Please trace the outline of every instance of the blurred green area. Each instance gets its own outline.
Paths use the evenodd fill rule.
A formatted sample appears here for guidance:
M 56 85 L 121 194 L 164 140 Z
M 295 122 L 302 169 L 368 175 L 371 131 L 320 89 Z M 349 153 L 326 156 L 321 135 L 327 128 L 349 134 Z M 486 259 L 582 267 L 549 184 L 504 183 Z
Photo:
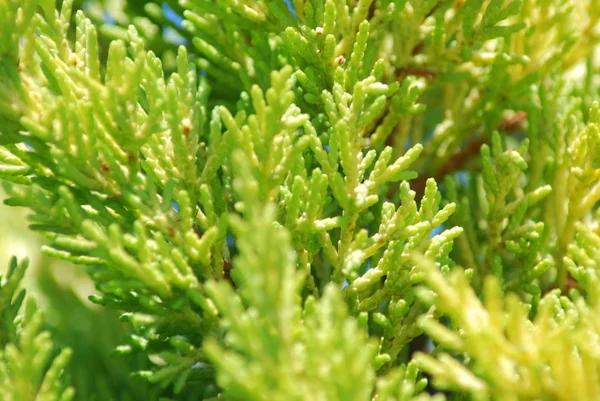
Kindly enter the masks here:
M 26 257 L 30 259 L 29 273 L 24 282 L 29 292 L 36 292 L 36 287 L 34 279 L 38 270 L 39 263 L 42 257 L 39 250 L 43 240 L 38 234 L 28 230 L 26 219 L 26 209 L 10 207 L 3 204 L 3 202 L 6 197 L 5 193 L 0 187 L 0 233 L 0 271 L 3 275 L 9 265 L 10 258 L 15 256 L 20 260 Z
M 61 348 L 68 347 L 73 350 L 70 366 L 70 382 L 76 389 L 76 400 L 84 401 L 118 401 L 151 400 L 157 399 L 156 389 L 151 389 L 144 380 L 131 378 L 129 372 L 146 368 L 150 361 L 144 355 L 122 356 L 115 357 L 110 352 L 126 340 L 129 334 L 127 326 L 119 320 L 118 314 L 93 304 L 86 298 L 94 292 L 94 287 L 84 268 L 46 257 L 40 251 L 45 238 L 28 229 L 26 209 L 9 207 L 0 202 L 0 274 L 5 275 L 11 257 L 15 256 L 20 260 L 26 257 L 30 259 L 30 265 L 22 283 L 28 293 L 44 311 L 46 327 L 52 334 L 56 345 Z M 4 200 L 6 194 L 2 191 L 0 195 L 0 201 Z
M 4 273 L 8 267 L 10 259 L 14 256 L 21 260 L 27 257 L 30 261 L 28 272 L 23 283 L 29 294 L 35 297 L 39 304 L 44 305 L 45 297 L 41 287 L 40 277 L 53 280 L 75 291 L 78 296 L 78 300 L 92 306 L 90 302 L 84 299 L 93 291 L 93 286 L 84 269 L 62 261 L 56 261 L 46 257 L 39 251 L 44 242 L 44 238 L 36 232 L 29 229 L 27 219 L 27 209 L 11 207 L 2 204 L 7 195 L 0 187 L 0 246 L 0 272 Z

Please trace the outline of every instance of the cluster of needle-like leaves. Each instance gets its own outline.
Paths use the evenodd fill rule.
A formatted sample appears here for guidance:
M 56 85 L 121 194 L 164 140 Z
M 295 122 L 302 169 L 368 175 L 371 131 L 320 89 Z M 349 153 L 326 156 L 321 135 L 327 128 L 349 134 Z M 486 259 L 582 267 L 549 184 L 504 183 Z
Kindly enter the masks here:
M 48 318 L 14 294 L 25 267 L 13 262 L 6 279 L 0 282 L 0 392 L 13 400 L 285 400 L 592 400 L 599 397 L 597 340 L 600 333 L 597 287 L 600 240 L 600 128 L 598 67 L 594 54 L 600 40 L 600 9 L 595 0 L 223 0 L 184 0 L 168 2 L 0 0 L 0 175 L 6 194 L 5 205 L 28 208 L 30 228 L 44 235 L 44 255 L 85 267 L 96 288 L 89 300 L 121 315 L 119 320 L 87 306 L 46 272 L 39 276 Z M 106 318 L 105 328 L 89 322 Z

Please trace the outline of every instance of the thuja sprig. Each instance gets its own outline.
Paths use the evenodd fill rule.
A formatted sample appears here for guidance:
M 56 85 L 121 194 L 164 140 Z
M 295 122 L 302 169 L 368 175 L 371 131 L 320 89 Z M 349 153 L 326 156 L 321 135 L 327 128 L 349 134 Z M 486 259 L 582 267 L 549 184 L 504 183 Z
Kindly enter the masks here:
M 525 51 L 531 62 L 517 69 L 517 76 L 523 76 L 534 71 L 538 71 L 544 75 L 551 73 L 554 67 L 560 64 L 564 68 L 570 68 L 589 55 L 591 50 L 600 39 L 593 29 L 600 19 L 600 14 L 593 1 L 576 1 L 570 0 L 558 2 L 558 7 L 548 1 L 524 1 L 519 15 L 529 26 L 513 35 L 511 41 L 511 47 L 516 50 Z
M 568 297 L 555 290 L 548 293 L 541 299 L 538 313 L 533 321 L 529 320 L 530 305 L 521 301 L 515 294 L 505 294 L 497 278 L 489 275 L 485 281 L 482 302 L 469 285 L 465 273 L 457 269 L 445 277 L 430 260 L 414 255 L 417 265 L 425 272 L 424 281 L 429 288 L 423 288 L 417 293 L 423 301 L 435 306 L 436 312 L 447 316 L 451 320 L 448 326 L 433 319 L 423 318 L 420 323 L 436 344 L 431 355 L 420 353 L 415 356 L 415 361 L 425 371 L 432 374 L 434 385 L 470 394 L 476 399 L 482 400 L 538 397 L 542 394 L 561 400 L 596 398 L 599 388 L 593 377 L 597 374 L 596 362 L 597 356 L 588 336 L 578 334 L 574 327 L 580 327 L 582 333 L 594 329 L 596 322 L 592 311 L 597 309 L 597 299 L 594 295 L 586 300 L 576 290 Z M 587 386 L 580 386 L 564 379 L 564 369 L 577 373 L 577 382 L 591 384 Z M 597 280 L 596 270 L 588 270 L 588 283 Z
M 424 198 L 418 210 L 414 198 L 414 191 L 409 191 L 407 183 L 401 184 L 400 197 L 402 204 L 395 212 L 393 206 L 386 202 L 383 207 L 382 222 L 377 234 L 368 239 L 363 237 L 364 245 L 357 240 L 355 244 L 366 248 L 354 250 L 352 254 L 355 261 L 370 259 L 371 268 L 349 283 L 345 291 L 352 301 L 357 310 L 372 312 L 376 323 L 384 330 L 382 351 L 388 352 L 393 360 L 413 338 L 421 333 L 416 324 L 416 317 L 425 312 L 421 305 L 415 303 L 414 286 L 422 280 L 421 275 L 416 272 L 408 256 L 414 250 L 425 252 L 428 257 L 435 258 L 445 271 L 454 264 L 448 257 L 453 247 L 453 242 L 463 231 L 459 228 L 444 230 L 435 235 L 431 234 L 432 229 L 440 226 L 455 209 L 455 204 L 449 204 L 440 210 L 439 206 L 440 196 L 434 181 L 429 180 Z
M 44 322 L 42 313 L 31 299 L 23 305 L 25 298 L 25 290 L 17 291 L 28 265 L 27 259 L 20 263 L 14 257 L 10 263 L 6 277 L 0 277 L 0 389 L 3 399 L 10 401 L 23 401 L 46 400 L 69 401 L 74 399 L 75 393 L 74 389 L 68 385 L 65 370 L 71 356 L 71 350 L 67 348 L 58 350 L 52 339 L 51 335 L 44 327 Z
M 482 173 L 471 177 L 466 185 L 455 179 L 450 177 L 445 181 L 448 197 L 459 205 L 457 214 L 450 220 L 467 229 L 466 235 L 458 238 L 457 243 L 461 253 L 458 260 L 475 271 L 474 282 L 475 287 L 483 285 L 482 278 L 491 273 L 501 276 L 508 288 L 520 288 L 532 292 L 536 303 L 541 293 L 538 287 L 531 284 L 552 266 L 552 262 L 544 252 L 543 240 L 544 234 L 544 222 L 534 220 L 530 216 L 539 217 L 539 204 L 551 191 L 551 186 L 545 185 L 525 193 L 522 188 L 527 186 L 525 172 L 528 167 L 525 159 L 528 146 L 527 140 L 520 143 L 518 148 L 503 150 L 502 139 L 497 132 L 492 135 L 492 146 L 483 145 L 481 151 Z M 480 244 L 478 237 L 482 231 L 488 239 L 485 244 Z M 485 259 L 478 261 L 476 255 L 485 255 Z M 470 190 L 472 195 L 468 196 Z
M 566 268 L 561 263 L 574 239 L 576 224 L 593 211 L 595 203 L 600 199 L 600 187 L 598 183 L 598 175 L 596 151 L 600 137 L 598 133 L 598 104 L 594 103 L 589 111 L 587 122 L 578 121 L 575 117 L 579 111 L 578 100 L 568 97 L 556 100 L 550 99 L 551 93 L 564 93 L 565 87 L 559 83 L 541 92 L 542 106 L 542 116 L 547 116 L 557 124 L 551 132 L 541 131 L 547 122 L 539 122 L 538 130 L 539 140 L 546 139 L 546 144 L 541 149 L 547 157 L 545 161 L 537 160 L 540 169 L 545 167 L 543 178 L 552 186 L 553 190 L 549 198 L 545 203 L 547 224 L 551 227 L 553 244 L 552 252 L 558 265 L 558 286 L 563 289 L 568 279 Z M 564 114 L 550 116 L 557 106 L 557 101 L 562 103 Z
M 280 186 L 301 154 L 310 144 L 308 137 L 300 138 L 297 134 L 298 128 L 308 121 L 309 116 L 301 113 L 300 109 L 293 104 L 294 94 L 291 89 L 292 81 L 291 76 L 292 72 L 291 68 L 286 68 L 272 74 L 272 86 L 265 94 L 257 85 L 252 88 L 250 101 L 256 113 L 245 118 L 245 110 L 240 110 L 235 119 L 225 107 L 221 107 L 219 110 L 230 140 L 243 150 L 251 162 L 251 168 L 258 183 L 260 191 L 265 200 L 272 201 L 276 199 Z M 238 208 L 243 208 L 243 204 L 238 204 Z
M 328 132 L 327 152 L 319 140 L 313 143 L 315 158 L 321 166 L 323 173 L 327 175 L 332 193 L 343 211 L 339 243 L 335 252 L 329 252 L 330 261 L 334 267 L 334 280 L 340 281 L 354 269 L 346 265 L 360 213 L 368 209 L 379 201 L 379 191 L 382 186 L 402 180 L 414 178 L 415 174 L 406 169 L 418 156 L 422 147 L 418 145 L 389 165 L 393 150 L 387 149 L 380 153 L 378 159 L 376 150 L 365 151 L 365 138 L 360 133 L 382 112 L 387 98 L 396 91 L 396 87 L 377 83 L 375 77 L 371 76 L 353 85 L 352 95 L 344 91 L 341 83 L 334 84 L 333 92 L 323 92 L 323 99 L 331 128 Z M 325 233 L 322 238 L 325 244 L 330 243 L 329 234 Z M 345 177 L 337 170 L 341 167 Z M 343 70 L 339 68 L 340 78 Z
M 283 227 L 273 224 L 275 208 L 272 203 L 262 201 L 258 183 L 251 173 L 251 158 L 242 151 L 236 150 L 234 157 L 237 174 L 234 183 L 238 196 L 243 205 L 243 218 L 231 215 L 231 223 L 235 231 L 240 254 L 234 261 L 234 278 L 238 292 L 225 282 L 210 282 L 207 287 L 222 317 L 222 327 L 225 333 L 222 345 L 213 339 L 206 342 L 205 351 L 218 370 L 217 379 L 229 398 L 242 400 L 252 396 L 258 399 L 302 399 L 325 395 L 328 399 L 351 400 L 370 400 L 375 375 L 372 364 L 376 351 L 375 345 L 348 315 L 339 290 L 329 285 L 320 300 L 309 297 L 302 306 L 300 291 L 304 277 L 296 268 L 295 255 L 290 245 L 289 233 Z M 331 359 L 326 356 L 327 350 L 336 352 L 339 358 Z M 275 243 L 279 245 L 274 249 L 269 245 Z M 319 331 L 324 336 L 314 336 Z

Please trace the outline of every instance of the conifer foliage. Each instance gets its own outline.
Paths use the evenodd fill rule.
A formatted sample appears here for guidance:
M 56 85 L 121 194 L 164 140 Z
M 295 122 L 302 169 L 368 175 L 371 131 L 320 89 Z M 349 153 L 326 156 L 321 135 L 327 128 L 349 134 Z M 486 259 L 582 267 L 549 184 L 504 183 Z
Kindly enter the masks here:
M 81 301 L 47 271 L 40 273 L 42 308 L 18 289 L 28 263 L 14 259 L 0 282 L 0 401 L 319 400 L 335 401 L 544 400 L 579 401 L 600 400 L 600 141 L 600 65 L 595 54 L 600 42 L 600 4 L 595 0 L 191 0 L 156 2 L 45 0 L 0 0 L 0 177 L 8 206 L 28 209 L 29 227 L 44 236 L 43 261 L 64 260 L 87 272 L 96 288 L 88 297 L 98 308 Z

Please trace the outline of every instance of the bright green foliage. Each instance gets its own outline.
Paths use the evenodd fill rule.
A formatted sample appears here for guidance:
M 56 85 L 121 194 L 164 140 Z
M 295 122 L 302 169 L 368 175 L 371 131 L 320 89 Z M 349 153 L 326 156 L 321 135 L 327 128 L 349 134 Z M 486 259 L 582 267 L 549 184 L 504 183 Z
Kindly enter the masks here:
M 38 276 L 46 317 L 14 293 L 25 269 L 14 262 L 0 289 L 0 394 L 10 400 L 370 400 L 374 401 L 600 399 L 598 372 L 600 228 L 600 114 L 597 52 L 600 39 L 600 7 L 595 0 L 295 0 L 181 0 L 168 2 L 0 0 L 0 175 L 7 197 L 5 205 L 28 208 L 30 228 L 44 235 L 43 255 L 84 267 L 95 285 L 92 308 L 45 270 Z
M 240 170 L 239 177 L 233 183 L 243 203 L 245 220 L 238 218 L 231 221 L 239 240 L 238 245 L 241 254 L 234 260 L 236 267 L 235 278 L 240 287 L 239 295 L 225 282 L 208 282 L 208 291 L 222 315 L 221 327 L 224 331 L 225 349 L 213 339 L 206 341 L 205 351 L 217 370 L 217 381 L 229 399 L 299 400 L 323 397 L 332 400 L 369 400 L 375 378 L 373 359 L 377 350 L 376 342 L 366 339 L 366 334 L 353 319 L 349 318 L 339 289 L 330 284 L 318 302 L 311 296 L 305 300 L 302 308 L 300 293 L 303 282 L 303 273 L 295 270 L 295 257 L 288 234 L 283 227 L 273 226 L 274 207 L 261 208 L 259 186 L 249 173 L 248 159 L 243 158 L 241 150 L 233 154 Z M 256 392 L 256 388 L 272 388 L 268 393 Z M 270 245 L 277 243 L 277 247 L 273 250 Z
M 64 376 L 65 368 L 71 356 L 71 350 L 67 348 L 60 351 L 55 348 L 50 332 L 44 330 L 42 314 L 31 300 L 23 307 L 24 311 L 19 313 L 21 307 L 25 298 L 25 290 L 17 291 L 28 264 L 27 259 L 20 264 L 13 257 L 6 278 L 0 279 L 0 392 L 3 400 L 12 401 L 68 401 L 73 399 L 75 392 L 74 388 L 68 386 Z
M 458 388 L 470 392 L 476 400 L 510 400 L 529 399 L 584 400 L 598 399 L 600 392 L 596 335 L 598 328 L 598 272 L 591 267 L 577 266 L 569 258 L 568 261 L 580 277 L 586 277 L 582 282 L 586 297 L 574 290 L 569 297 L 561 296 L 558 290 L 551 291 L 542 298 L 536 317 L 529 321 L 530 307 L 513 294 L 504 295 L 497 277 L 490 276 L 485 280 L 482 303 L 470 287 L 464 273 L 459 270 L 452 272 L 449 277 L 443 277 L 433 265 L 423 260 L 419 262 L 425 273 L 425 281 L 431 290 L 423 288 L 419 295 L 425 302 L 434 304 L 438 312 L 449 317 L 451 322 L 449 328 L 432 319 L 422 318 L 420 324 L 439 345 L 433 355 L 417 354 L 414 358 L 422 368 L 433 376 L 434 384 L 442 388 Z M 600 238 L 581 226 L 582 235 L 600 245 Z M 464 364 L 451 355 L 468 355 L 469 361 Z M 581 254 L 586 252 L 574 245 Z

